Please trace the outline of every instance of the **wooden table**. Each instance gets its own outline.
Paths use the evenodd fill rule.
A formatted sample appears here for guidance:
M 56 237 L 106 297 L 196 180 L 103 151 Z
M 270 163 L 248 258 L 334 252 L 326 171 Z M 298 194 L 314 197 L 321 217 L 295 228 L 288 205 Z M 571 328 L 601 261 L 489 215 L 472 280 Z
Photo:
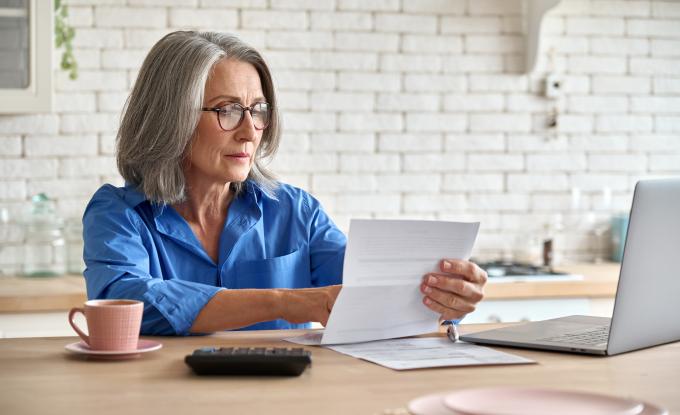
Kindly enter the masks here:
M 298 331 L 262 331 L 258 332 L 226 332 L 204 337 L 172 338 L 153 338 L 164 343 L 163 349 L 126 361 L 92 361 L 68 354 L 63 347 L 77 338 L 0 339 L 0 414 L 164 414 L 386 414 L 405 407 L 409 400 L 430 393 L 477 387 L 504 386 L 535 386 L 589 391 L 645 400 L 667 408 L 672 414 L 680 411 L 680 342 L 611 357 L 595 357 L 512 349 L 502 349 L 538 361 L 535 365 L 427 369 L 398 372 L 325 349 L 312 347 L 313 365 L 299 377 L 286 378 L 266 377 L 200 377 L 193 375 L 183 361 L 185 355 L 202 346 L 283 346 L 282 338 L 302 333 Z M 468 332 L 492 326 L 462 326 Z

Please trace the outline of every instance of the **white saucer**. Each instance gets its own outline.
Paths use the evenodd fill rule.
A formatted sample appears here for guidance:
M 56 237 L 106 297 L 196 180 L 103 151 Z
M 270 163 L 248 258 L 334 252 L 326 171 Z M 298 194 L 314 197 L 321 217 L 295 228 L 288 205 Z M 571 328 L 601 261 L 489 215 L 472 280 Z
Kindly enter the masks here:
M 122 359 L 126 358 L 137 357 L 139 354 L 158 350 L 162 348 L 162 343 L 149 340 L 140 339 L 138 342 L 138 346 L 136 350 L 122 351 L 92 350 L 87 344 L 82 341 L 66 345 L 65 349 L 71 352 L 78 354 L 86 355 L 99 358 L 112 359 Z
M 425 395 L 412 400 L 408 404 L 409 413 L 413 415 L 477 415 L 488 414 L 490 409 L 499 409 L 497 408 L 489 408 L 488 395 L 482 400 L 476 400 L 490 392 L 501 392 L 510 393 L 515 392 L 512 397 L 506 396 L 502 399 L 504 408 L 509 411 L 494 412 L 508 414 L 547 413 L 553 413 L 554 407 L 548 412 L 542 411 L 543 407 L 537 412 L 531 411 L 531 406 L 536 404 L 541 405 L 541 399 L 536 402 L 526 403 L 518 408 L 507 408 L 528 396 L 521 397 L 522 393 L 529 394 L 539 392 L 539 396 L 546 393 L 551 394 L 558 393 L 567 395 L 580 401 L 586 405 L 586 412 L 580 413 L 602 413 L 587 404 L 613 405 L 609 407 L 615 411 L 609 413 L 620 414 L 653 415 L 668 415 L 668 411 L 664 409 L 646 402 L 637 402 L 605 395 L 587 394 L 582 392 L 524 388 L 485 388 L 481 389 L 472 389 Z M 468 411 L 462 412 L 456 411 L 454 407 L 465 407 Z M 475 402 L 470 402 L 468 398 L 474 398 Z

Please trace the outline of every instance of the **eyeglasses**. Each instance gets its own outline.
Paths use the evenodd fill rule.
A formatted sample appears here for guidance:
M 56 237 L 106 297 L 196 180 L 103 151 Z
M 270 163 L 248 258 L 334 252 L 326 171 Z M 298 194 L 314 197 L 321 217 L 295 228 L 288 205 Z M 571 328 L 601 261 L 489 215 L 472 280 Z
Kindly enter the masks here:
M 245 111 L 249 111 L 256 131 L 266 129 L 269 124 L 271 116 L 271 108 L 269 104 L 265 102 L 259 102 L 249 107 L 245 107 L 237 103 L 231 103 L 221 107 L 203 107 L 201 111 L 215 112 L 221 129 L 225 131 L 230 131 L 234 130 L 240 126 L 244 118 Z

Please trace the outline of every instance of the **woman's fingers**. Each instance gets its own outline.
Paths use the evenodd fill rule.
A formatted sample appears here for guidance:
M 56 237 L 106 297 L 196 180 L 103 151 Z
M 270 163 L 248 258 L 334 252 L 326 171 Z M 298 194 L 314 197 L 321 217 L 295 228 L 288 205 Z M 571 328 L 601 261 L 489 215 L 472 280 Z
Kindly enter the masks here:
M 480 302 L 483 298 L 483 290 L 481 284 L 472 283 L 454 276 L 443 274 L 429 274 L 424 277 L 423 283 L 421 288 L 424 294 L 428 294 L 427 288 L 441 290 L 441 291 L 462 297 L 474 303 Z
M 440 270 L 445 273 L 463 276 L 464 279 L 473 283 L 484 284 L 487 282 L 488 276 L 484 270 L 474 263 L 466 260 L 449 259 L 440 260 Z

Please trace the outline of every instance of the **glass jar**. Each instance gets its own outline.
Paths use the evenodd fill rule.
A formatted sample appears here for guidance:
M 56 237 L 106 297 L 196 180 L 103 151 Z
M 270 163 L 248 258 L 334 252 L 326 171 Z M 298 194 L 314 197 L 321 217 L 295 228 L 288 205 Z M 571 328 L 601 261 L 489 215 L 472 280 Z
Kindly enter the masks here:
M 65 235 L 67 247 L 67 258 L 66 271 L 70 274 L 82 274 L 85 269 L 85 264 L 83 260 L 83 250 L 84 244 L 82 235 L 83 231 L 82 223 L 80 219 L 74 218 L 66 221 Z
M 66 271 L 66 243 L 63 231 L 63 221 L 56 213 L 53 202 L 45 194 L 41 193 L 33 197 L 30 209 L 25 221 L 25 233 L 23 275 L 31 277 L 45 277 L 63 275 Z

